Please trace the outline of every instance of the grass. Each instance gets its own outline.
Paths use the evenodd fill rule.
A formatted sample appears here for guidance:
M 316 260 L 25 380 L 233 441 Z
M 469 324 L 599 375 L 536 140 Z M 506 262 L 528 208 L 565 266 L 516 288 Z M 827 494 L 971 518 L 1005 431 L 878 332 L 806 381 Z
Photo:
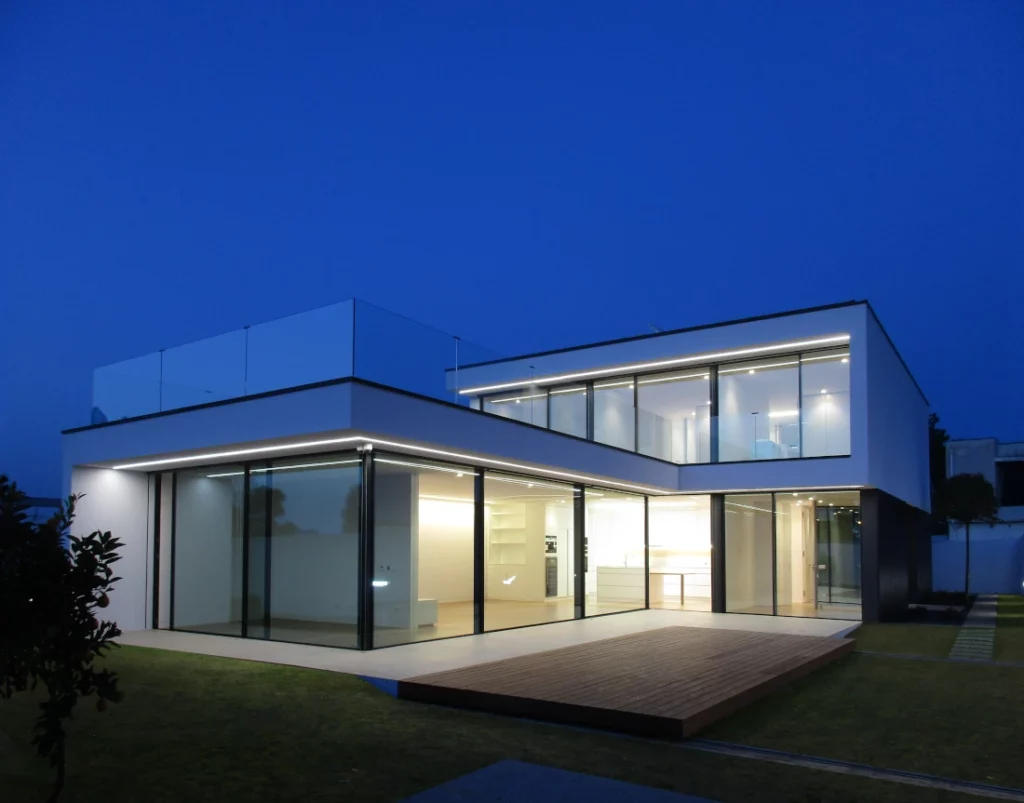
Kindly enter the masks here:
M 289 667 L 126 647 L 112 655 L 108 664 L 120 673 L 126 700 L 103 713 L 83 705 L 70 727 L 67 803 L 165 803 L 194 800 L 241 801 L 396 801 L 504 758 L 515 758 L 702 796 L 721 801 L 852 801 L 965 803 L 973 798 L 886 782 L 684 750 L 678 746 L 398 701 L 351 676 Z M 1020 691 L 1005 688 L 1012 672 L 1019 689 L 1022 670 L 934 664 L 950 674 L 936 675 L 932 664 L 855 655 L 724 724 L 714 736 L 750 743 L 872 760 L 880 764 L 990 781 L 1022 782 L 1016 735 L 1006 729 L 1021 705 Z M 26 695 L 0 703 L 0 759 L 0 801 L 45 800 L 49 770 L 29 753 L 29 732 L 36 713 L 34 698 Z
M 995 661 L 1024 662 L 1024 597 L 1016 595 L 1002 595 L 998 597 L 995 655 Z
M 854 653 L 715 725 L 705 733 L 707 737 L 746 744 L 993 784 L 1024 787 L 1024 764 L 1020 760 L 1020 714 L 1024 707 L 1024 669 L 1018 667 L 910 660 Z
M 942 658 L 947 657 L 956 638 L 959 628 L 951 625 L 899 624 L 883 624 L 862 624 L 853 635 L 857 651 L 865 651 Z

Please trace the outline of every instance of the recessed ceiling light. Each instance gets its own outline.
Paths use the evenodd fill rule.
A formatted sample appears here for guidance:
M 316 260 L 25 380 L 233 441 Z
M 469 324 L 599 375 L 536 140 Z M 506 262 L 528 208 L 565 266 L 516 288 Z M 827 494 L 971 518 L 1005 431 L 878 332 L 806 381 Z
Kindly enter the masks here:
M 793 492 L 792 495 L 793 496 L 795 497 L 799 495 L 798 494 L 797 492 Z
M 754 369 L 750 369 L 747 373 L 752 375 L 755 374 L 755 370 Z
M 465 473 L 461 472 L 457 472 L 456 475 L 459 478 L 463 477 Z
M 849 360 L 848 358 L 843 358 L 841 361 L 841 363 L 846 364 L 850 361 Z
M 827 392 L 828 391 L 824 388 L 823 387 L 820 391 L 821 394 L 826 394 Z

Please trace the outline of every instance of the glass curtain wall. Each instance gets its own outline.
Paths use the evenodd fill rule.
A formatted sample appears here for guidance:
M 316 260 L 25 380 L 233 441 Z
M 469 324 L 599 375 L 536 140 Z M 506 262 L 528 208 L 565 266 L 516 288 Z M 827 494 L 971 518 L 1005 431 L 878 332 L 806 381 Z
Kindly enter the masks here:
M 849 348 L 824 353 L 801 356 L 802 388 L 801 417 L 802 457 L 838 455 L 850 454 L 850 391 Z
M 484 478 L 485 500 L 485 573 L 484 626 L 487 631 L 573 619 L 575 615 L 574 577 L 575 487 L 563 484 L 487 471 Z
M 380 647 L 474 633 L 474 480 L 476 473 L 472 468 L 420 460 L 403 455 L 376 454 L 374 462 L 374 506 L 373 647 Z
M 859 492 L 854 491 L 776 493 L 772 494 L 725 496 L 726 611 L 741 613 L 775 613 L 785 616 L 861 619 L 861 549 Z
M 588 436 L 588 387 L 583 384 L 546 389 L 538 387 L 472 400 L 485 411 L 680 464 L 746 461 L 846 455 L 850 454 L 850 349 L 846 347 L 826 351 L 785 355 L 745 362 L 723 364 L 717 368 L 718 419 L 712 419 L 711 368 L 600 379 L 593 382 L 592 430 Z M 712 432 L 717 425 L 718 445 L 717 458 L 712 451 Z
M 710 414 L 711 406 L 709 373 L 706 369 L 639 377 L 637 381 L 637 448 L 640 453 L 680 464 L 711 462 Z
M 243 466 L 219 466 L 177 471 L 175 503 L 175 525 L 172 575 L 174 586 L 172 620 L 173 628 L 222 635 L 241 636 L 243 632 L 242 609 L 244 564 L 243 559 L 244 473 Z
M 358 642 L 359 510 L 362 473 L 358 454 L 291 457 L 251 467 L 249 575 L 249 636 L 275 640 L 354 648 Z
M 593 384 L 594 400 L 594 423 L 593 432 L 595 441 L 628 450 L 634 451 L 636 447 L 635 435 L 634 382 L 632 376 L 617 379 L 602 380 Z
M 483 408 L 486 412 L 544 428 L 548 427 L 547 406 L 548 393 L 546 389 L 535 387 L 484 398 L 483 403 Z
M 587 389 L 586 385 L 576 385 L 551 389 L 549 395 L 549 407 L 550 429 L 559 432 L 582 438 L 587 438 L 587 410 L 588 404 Z
M 719 462 L 794 458 L 800 456 L 799 362 L 796 356 L 727 365 L 719 369 Z
M 725 514 L 726 608 L 727 612 L 739 613 L 774 614 L 773 534 L 772 494 L 749 495 L 726 495 L 724 500 Z
M 585 493 L 585 590 L 586 596 L 585 611 L 587 616 L 641 609 L 646 607 L 646 579 L 644 501 L 643 497 L 600 489 L 588 489 Z
M 711 496 L 649 497 L 649 568 L 650 608 L 711 611 Z

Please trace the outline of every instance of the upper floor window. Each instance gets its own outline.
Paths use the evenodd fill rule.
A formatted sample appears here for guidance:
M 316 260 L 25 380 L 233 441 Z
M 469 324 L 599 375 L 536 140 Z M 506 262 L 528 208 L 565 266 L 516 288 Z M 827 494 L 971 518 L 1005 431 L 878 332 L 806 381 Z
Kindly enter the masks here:
M 640 453 L 678 463 L 705 463 L 711 460 L 711 415 L 710 376 L 708 368 L 662 374 L 639 376 L 637 383 L 637 448 Z
M 719 369 L 718 457 L 720 462 L 792 458 L 800 456 L 799 360 L 796 356 L 772 358 L 724 366 Z
M 802 395 L 801 402 L 801 430 L 802 446 L 801 457 L 840 455 L 850 454 L 850 394 L 849 349 L 845 348 L 832 351 L 802 355 L 800 362 Z
M 623 377 L 595 381 L 593 386 L 594 398 L 594 441 L 633 451 L 635 446 L 634 377 Z
M 785 459 L 849 455 L 851 450 L 850 351 L 847 347 L 658 373 L 595 379 L 591 383 L 514 390 L 473 400 L 479 410 L 679 464 Z
M 547 400 L 548 394 L 546 389 L 534 387 L 488 397 L 483 400 L 483 411 L 504 417 L 542 427 L 547 427 Z

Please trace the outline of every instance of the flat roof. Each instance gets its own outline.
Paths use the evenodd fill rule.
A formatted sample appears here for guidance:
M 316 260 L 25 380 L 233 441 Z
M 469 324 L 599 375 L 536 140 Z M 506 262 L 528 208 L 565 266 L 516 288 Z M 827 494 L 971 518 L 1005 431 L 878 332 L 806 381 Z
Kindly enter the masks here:
M 930 406 L 929 401 L 868 300 L 864 299 L 840 302 L 718 322 L 589 343 L 543 351 L 522 354 L 510 357 L 461 365 L 458 370 L 505 363 L 551 355 L 571 352 L 692 332 L 818 312 L 863 305 L 867 308 L 923 400 Z M 456 368 L 448 368 L 446 372 L 453 372 Z

